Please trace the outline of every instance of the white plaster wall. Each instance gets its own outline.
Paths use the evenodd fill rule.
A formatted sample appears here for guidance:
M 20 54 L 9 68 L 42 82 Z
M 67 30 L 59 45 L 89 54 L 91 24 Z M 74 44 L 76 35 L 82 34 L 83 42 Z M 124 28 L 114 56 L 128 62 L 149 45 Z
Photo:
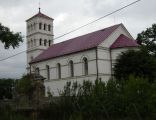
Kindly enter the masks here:
M 58 96 L 59 95 L 59 91 L 62 91 L 65 85 L 67 84 L 65 83 L 71 81 L 72 83 L 77 81 L 79 84 L 82 84 L 84 80 L 88 80 L 94 83 L 95 79 L 96 81 L 96 76 L 95 75 L 93 76 L 87 76 L 89 77 L 83 76 L 78 78 L 74 78 L 62 80 L 56 80 L 52 82 L 50 81 L 46 81 L 45 84 L 46 90 L 46 95 L 47 93 L 48 88 L 50 88 L 51 94 L 52 92 L 54 96 Z
M 45 80 L 46 92 L 47 90 L 48 85 L 50 89 L 57 95 L 58 89 L 62 89 L 65 84 L 68 80 L 75 80 L 79 81 L 88 80 L 95 80 L 96 78 L 96 54 L 95 49 L 92 50 L 90 50 L 78 53 L 65 56 L 56 58 L 42 62 L 37 63 L 33 64 L 32 63 L 32 68 L 34 68 L 39 67 L 40 71 L 40 74 L 46 78 L 47 78 L 46 64 L 50 66 L 50 80 Z M 82 59 L 84 58 L 82 57 L 86 57 L 88 60 L 88 75 L 86 76 L 84 75 Z M 69 70 L 69 61 L 72 60 L 73 60 L 74 66 L 74 77 L 70 77 Z M 56 67 L 57 63 L 60 63 L 61 65 L 61 79 L 58 79 L 57 73 L 57 69 Z

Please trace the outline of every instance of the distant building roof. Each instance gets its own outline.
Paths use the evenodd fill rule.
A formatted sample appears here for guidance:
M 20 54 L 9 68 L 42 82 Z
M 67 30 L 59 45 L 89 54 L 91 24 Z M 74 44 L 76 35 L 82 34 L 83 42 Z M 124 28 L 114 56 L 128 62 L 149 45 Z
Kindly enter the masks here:
M 121 34 L 111 46 L 110 48 L 113 49 L 127 47 L 138 47 L 139 46 L 136 41 L 125 36 L 126 35 Z
M 54 19 L 44 14 L 39 11 L 37 14 L 26 20 L 27 21 L 28 21 L 36 17 L 39 17 L 52 20 Z

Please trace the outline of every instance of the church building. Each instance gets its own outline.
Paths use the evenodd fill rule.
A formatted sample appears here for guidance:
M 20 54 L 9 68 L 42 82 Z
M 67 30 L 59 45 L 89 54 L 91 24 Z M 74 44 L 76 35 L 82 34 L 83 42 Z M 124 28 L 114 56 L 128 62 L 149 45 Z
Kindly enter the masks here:
M 113 67 L 118 56 L 123 52 L 130 49 L 137 49 L 138 45 L 126 28 L 125 28 L 123 24 L 119 24 L 115 25 L 90 33 L 70 39 L 63 42 L 57 43 L 53 43 L 53 21 L 54 19 L 40 12 L 40 9 L 37 14 L 27 20 L 26 19 L 27 27 L 27 69 L 28 73 L 37 73 L 41 75 L 46 78 L 44 82 L 46 89 L 46 91 L 49 90 L 55 95 L 58 95 L 59 90 L 62 90 L 67 81 L 72 81 L 70 82 L 77 81 L 78 83 L 82 83 L 84 79 L 85 80 L 95 81 L 96 79 L 100 79 L 104 81 L 108 80 L 112 77 L 113 73 Z

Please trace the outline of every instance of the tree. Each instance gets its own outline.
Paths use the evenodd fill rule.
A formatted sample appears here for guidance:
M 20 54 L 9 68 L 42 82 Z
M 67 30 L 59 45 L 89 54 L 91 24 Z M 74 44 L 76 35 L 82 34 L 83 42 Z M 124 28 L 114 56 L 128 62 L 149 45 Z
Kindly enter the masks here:
M 5 99 L 3 98 L 8 99 L 12 99 L 12 94 L 13 90 L 12 92 L 14 85 L 15 82 L 14 81 L 16 80 L 12 79 L 0 79 L 0 99 Z
M 156 60 L 152 55 L 148 54 L 148 52 L 141 50 L 138 51 L 130 50 L 128 51 L 127 51 L 121 54 L 117 60 L 115 65 L 114 68 L 114 73 L 115 77 L 117 80 L 128 79 L 130 75 L 134 75 L 136 77 L 146 78 L 150 80 L 150 81 L 154 80 L 155 77 L 156 79 Z
M 11 47 L 14 48 L 18 47 L 20 42 L 23 42 L 23 36 L 22 38 L 21 33 L 17 32 L 18 33 L 15 33 L 11 31 L 10 30 L 9 28 L 4 26 L 0 23 L 0 41 L 4 44 L 4 48 L 7 49 Z
M 24 75 L 21 79 L 16 82 L 16 89 L 15 87 L 16 91 L 20 94 L 23 94 L 29 96 L 29 98 L 32 93 L 33 88 L 32 77 L 32 76 L 28 74 L 29 75 Z
M 155 44 L 156 40 L 156 24 L 153 24 L 152 27 L 147 28 L 145 31 L 143 31 L 137 35 L 137 43 L 141 45 L 142 47 L 143 48 L 147 50 L 148 52 L 149 53 L 155 56 L 156 58 L 156 42 Z

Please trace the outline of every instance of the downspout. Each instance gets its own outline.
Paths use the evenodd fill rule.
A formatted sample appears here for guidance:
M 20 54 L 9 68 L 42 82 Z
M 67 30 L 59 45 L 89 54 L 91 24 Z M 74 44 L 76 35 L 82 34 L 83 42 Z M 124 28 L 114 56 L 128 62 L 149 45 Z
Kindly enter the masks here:
M 31 64 L 29 62 L 30 68 L 30 75 L 31 73 Z
M 96 65 L 97 77 L 97 81 L 99 79 L 99 75 L 98 66 L 98 52 L 97 54 L 98 50 L 98 47 L 96 47 Z
M 111 72 L 110 70 L 111 74 L 112 79 L 113 78 L 112 71 L 112 56 L 111 49 L 109 50 L 110 52 L 110 64 Z

